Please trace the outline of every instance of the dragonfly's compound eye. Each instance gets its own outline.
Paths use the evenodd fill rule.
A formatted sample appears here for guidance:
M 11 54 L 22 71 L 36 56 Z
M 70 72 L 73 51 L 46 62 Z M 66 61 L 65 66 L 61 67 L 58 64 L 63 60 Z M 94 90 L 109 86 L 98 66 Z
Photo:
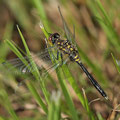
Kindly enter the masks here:
M 60 36 L 57 32 L 56 34 L 55 32 L 54 37 L 56 39 L 60 38 Z
M 58 33 L 53 33 L 55 34 L 52 34 L 50 41 L 51 39 L 52 43 L 53 45 L 56 41 L 57 40 L 61 37 L 60 36 Z

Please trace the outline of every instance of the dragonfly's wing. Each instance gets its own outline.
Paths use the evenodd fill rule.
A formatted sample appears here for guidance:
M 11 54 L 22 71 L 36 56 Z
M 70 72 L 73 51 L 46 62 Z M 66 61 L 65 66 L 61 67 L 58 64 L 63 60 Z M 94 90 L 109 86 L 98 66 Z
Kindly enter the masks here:
M 37 65 L 39 69 L 41 68 L 45 68 L 45 69 L 49 74 L 49 72 L 54 70 L 58 67 L 63 64 L 67 64 L 65 63 L 69 60 L 68 57 L 63 60 L 63 63 L 62 60 L 56 60 L 56 62 L 54 63 L 50 62 L 52 61 L 46 62 L 42 59 L 41 59 L 38 57 L 36 56 L 35 58 L 35 55 L 33 53 L 30 55 L 34 56 L 34 61 Z M 26 71 L 27 68 L 31 68 L 29 71 L 30 72 L 35 70 L 33 69 L 32 69 L 31 65 L 32 67 L 32 61 L 30 64 L 29 63 L 27 67 L 26 65 L 23 71 L 23 72 Z M 54 58 L 55 59 L 57 59 L 55 55 Z
M 22 59 L 28 60 L 29 59 L 28 56 L 24 56 L 26 57 L 21 58 L 21 61 L 20 58 L 17 58 L 13 59 L 3 62 L 3 64 L 6 64 L 8 62 L 14 65 L 15 65 L 21 62 Z M 43 59 L 43 58 L 47 59 L 46 58 L 50 59 L 48 52 L 48 49 L 50 48 L 46 48 L 45 50 L 41 52 L 36 54 L 35 56 L 37 56 Z M 32 55 L 33 60 L 34 59 L 34 55 Z M 49 51 L 50 51 L 50 50 L 49 49 Z
M 30 73 L 34 71 L 34 67 L 33 69 L 32 66 L 33 62 L 30 62 L 29 57 L 30 56 L 26 56 L 20 59 L 18 58 L 6 61 L 1 64 L 0 67 L 2 66 L 2 67 L 6 68 L 5 71 L 9 73 L 10 72 L 12 72 L 14 74 L 23 74 Z M 54 47 L 50 48 L 52 47 L 45 49 L 44 51 L 37 54 L 35 54 L 31 52 L 31 55 L 33 60 L 36 64 L 40 72 L 44 67 L 46 70 L 50 69 L 50 67 L 54 69 L 53 67 L 54 65 L 54 67 L 58 65 L 52 64 L 49 54 L 51 52 L 54 50 L 56 50 Z M 25 59 L 26 60 L 28 64 L 26 66 L 22 61 L 22 59 Z M 52 57 L 55 59 L 56 57 L 57 56 Z M 49 52 L 48 54 L 48 50 L 49 48 Z
M 73 39 L 74 41 L 72 42 L 75 42 L 75 25 L 73 25 Z
M 72 34 L 67 24 L 64 19 L 61 11 L 59 5 L 58 8 L 62 21 L 65 33 L 67 38 L 70 42 L 74 43 L 75 39 L 75 26 L 74 29 L 74 35 Z
M 23 72 L 23 73 L 28 72 L 30 72 L 30 70 L 28 70 L 28 66 L 31 66 L 29 68 L 33 69 L 31 68 L 32 64 L 32 63 L 29 62 L 29 58 L 30 57 L 26 56 L 22 58 L 21 59 L 17 58 L 3 62 L 0 66 L 0 67 L 5 68 L 6 68 L 8 73 L 9 72 L 11 71 L 16 73 L 16 71 Z M 37 65 L 39 60 L 40 62 L 39 63 L 39 67 L 38 67 L 40 70 L 40 63 L 41 65 L 41 66 L 45 64 L 42 63 L 46 63 L 44 62 L 49 63 L 50 62 L 51 64 L 50 55 L 49 57 L 48 49 L 49 48 L 46 49 L 42 52 L 41 52 L 36 55 L 32 53 L 31 54 L 31 55 L 33 59 L 36 63 Z M 28 63 L 27 67 L 22 61 L 22 59 L 25 59 Z M 52 49 L 49 50 L 50 52 L 51 50 Z
M 63 62 L 62 61 L 57 61 L 57 63 L 55 63 L 53 65 L 49 66 L 49 68 L 46 71 L 46 72 L 45 71 L 43 75 L 44 77 L 47 77 L 48 76 L 48 74 L 52 77 L 54 78 L 56 75 L 54 71 L 55 71 L 55 69 L 57 69 L 58 67 L 61 67 L 63 64 L 66 64 L 66 62 L 68 62 L 69 58 L 68 57 L 66 59 L 65 58 Z M 53 76 L 54 76 L 54 77 Z

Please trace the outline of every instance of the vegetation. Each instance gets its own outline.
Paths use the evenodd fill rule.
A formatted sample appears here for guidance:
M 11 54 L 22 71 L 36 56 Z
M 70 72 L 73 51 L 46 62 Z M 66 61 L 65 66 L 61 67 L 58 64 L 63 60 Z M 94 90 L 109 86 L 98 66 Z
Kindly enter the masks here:
M 79 1 L 75 0 L 70 1 L 66 0 L 57 1 L 43 0 L 1 0 L 0 9 L 3 13 L 1 16 L 1 26 L 0 28 L 1 34 L 0 51 L 1 49 L 0 59 L 1 63 L 0 68 L 0 120 L 47 120 L 62 120 L 66 119 L 75 120 L 105 120 L 103 119 L 112 120 L 116 120 L 120 119 L 119 101 L 120 97 L 119 92 L 119 80 L 120 66 L 119 62 L 120 44 L 119 31 L 120 27 L 119 20 L 120 19 L 119 12 L 119 7 L 120 1 L 106 0 L 94 0 L 92 1 L 88 0 L 84 1 L 84 0 Z M 66 38 L 58 8 L 58 4 L 60 6 L 63 15 L 72 33 L 74 33 L 73 25 L 75 28 L 75 42 L 81 57 L 82 62 L 99 83 L 107 94 L 110 100 L 105 100 L 91 84 L 86 76 L 80 69 L 76 63 L 68 61 L 67 64 L 57 67 L 56 65 L 60 64 L 60 61 L 53 59 L 57 52 L 44 48 L 47 47 L 49 48 L 53 46 L 47 46 L 44 40 L 49 38 L 50 33 L 58 32 L 61 36 L 62 40 Z M 21 66 L 21 70 L 15 68 L 9 64 L 6 70 L 6 66 L 5 62 L 14 58 L 17 57 L 21 60 L 24 65 L 13 60 L 11 62 L 18 66 Z M 44 60 L 48 51 L 52 62 Z M 31 73 L 23 74 L 20 70 L 24 71 L 25 65 Z M 44 24 L 40 27 L 40 20 Z M 28 59 L 23 59 L 25 55 Z M 48 69 L 44 65 L 49 65 Z M 41 55 L 40 59 L 37 55 Z M 38 69 L 42 66 L 42 70 Z M 36 56 L 38 60 L 35 60 Z M 40 64 L 36 64 L 38 61 Z M 53 69 L 50 69 L 52 65 Z

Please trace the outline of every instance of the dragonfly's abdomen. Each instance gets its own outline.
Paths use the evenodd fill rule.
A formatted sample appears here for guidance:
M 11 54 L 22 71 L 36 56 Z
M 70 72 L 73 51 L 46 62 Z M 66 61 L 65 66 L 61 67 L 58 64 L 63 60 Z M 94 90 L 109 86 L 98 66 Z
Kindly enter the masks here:
M 69 57 L 71 61 L 81 62 L 80 61 L 80 60 L 78 52 L 76 49 L 77 48 L 73 45 L 67 40 L 58 40 L 57 42 L 57 46 L 60 51 L 64 54 L 68 54 Z

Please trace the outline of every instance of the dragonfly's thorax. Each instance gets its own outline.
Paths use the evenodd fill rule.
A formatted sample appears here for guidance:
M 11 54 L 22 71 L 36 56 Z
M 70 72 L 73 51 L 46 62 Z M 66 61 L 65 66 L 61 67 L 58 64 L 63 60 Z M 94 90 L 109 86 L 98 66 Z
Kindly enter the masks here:
M 57 39 L 56 43 L 55 43 L 57 47 L 63 54 L 67 54 L 69 56 L 70 60 L 75 61 L 80 61 L 78 52 L 75 46 L 70 42 L 68 41 L 70 40 L 65 40 Z
M 51 43 L 51 44 L 56 46 L 58 50 L 60 50 L 63 54 L 67 54 L 69 56 L 70 60 L 78 62 L 80 62 L 80 60 L 78 52 L 75 46 L 68 40 L 64 40 L 60 39 L 60 35 L 57 33 L 53 33 L 55 34 L 51 34 L 49 38 L 49 40 Z

